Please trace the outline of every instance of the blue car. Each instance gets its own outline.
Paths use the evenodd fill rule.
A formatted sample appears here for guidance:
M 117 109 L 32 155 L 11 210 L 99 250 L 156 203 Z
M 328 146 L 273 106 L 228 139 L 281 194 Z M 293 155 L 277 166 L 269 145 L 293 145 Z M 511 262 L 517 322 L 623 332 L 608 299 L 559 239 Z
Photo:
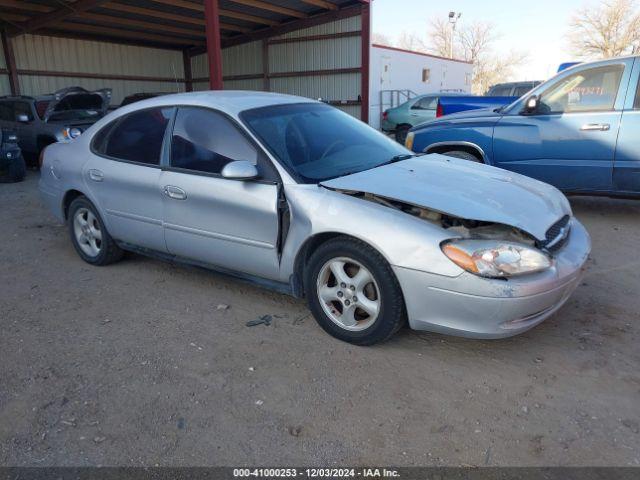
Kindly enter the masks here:
M 564 71 L 508 106 L 502 108 L 473 110 L 450 115 L 414 127 L 407 136 L 406 146 L 417 152 L 439 153 L 488 164 L 529 176 L 551 184 L 565 192 L 622 196 L 640 196 L 640 57 L 626 57 L 578 65 Z

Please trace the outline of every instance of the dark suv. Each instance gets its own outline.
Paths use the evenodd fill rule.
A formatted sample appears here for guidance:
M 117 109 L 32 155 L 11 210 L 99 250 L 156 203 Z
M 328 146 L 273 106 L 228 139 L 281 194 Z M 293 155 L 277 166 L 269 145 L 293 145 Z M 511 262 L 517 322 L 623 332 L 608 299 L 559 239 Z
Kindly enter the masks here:
M 15 131 L 23 154 L 31 159 L 36 159 L 45 146 L 50 144 L 79 136 L 83 131 L 102 117 L 107 111 L 111 97 L 111 89 L 104 89 L 92 92 L 79 87 L 69 87 L 55 93 L 36 97 L 22 96 L 10 96 L 0 97 L 0 127 Z

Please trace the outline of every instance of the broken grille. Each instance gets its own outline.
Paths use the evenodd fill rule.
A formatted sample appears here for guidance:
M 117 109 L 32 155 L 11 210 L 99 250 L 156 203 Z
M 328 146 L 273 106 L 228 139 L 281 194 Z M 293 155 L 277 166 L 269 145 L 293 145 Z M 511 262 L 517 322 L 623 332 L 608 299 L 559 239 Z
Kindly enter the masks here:
M 559 250 L 566 242 L 569 236 L 570 227 L 569 223 L 570 219 L 570 215 L 566 215 L 551 226 L 547 231 L 545 235 L 545 240 L 539 243 L 539 247 L 552 252 Z

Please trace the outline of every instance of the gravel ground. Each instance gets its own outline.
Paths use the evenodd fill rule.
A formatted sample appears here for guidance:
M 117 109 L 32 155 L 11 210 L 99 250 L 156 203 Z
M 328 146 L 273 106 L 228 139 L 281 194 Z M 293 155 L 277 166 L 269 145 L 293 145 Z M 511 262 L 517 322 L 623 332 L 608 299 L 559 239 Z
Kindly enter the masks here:
M 39 204 L 36 173 L 24 182 L 0 188 L 0 465 L 24 466 L 77 465 L 183 466 L 190 465 L 452 465 L 530 466 L 555 465 L 640 465 L 640 262 L 638 252 L 640 202 L 586 197 L 571 199 L 574 211 L 591 233 L 594 245 L 591 263 L 583 284 L 560 312 L 535 329 L 516 338 L 497 341 L 474 341 L 406 330 L 384 345 L 362 349 L 334 340 L 321 331 L 300 301 L 202 270 L 174 265 L 134 255 L 111 267 L 94 268 L 79 260 L 65 232 Z M 271 314 L 272 324 L 247 327 L 246 322 Z

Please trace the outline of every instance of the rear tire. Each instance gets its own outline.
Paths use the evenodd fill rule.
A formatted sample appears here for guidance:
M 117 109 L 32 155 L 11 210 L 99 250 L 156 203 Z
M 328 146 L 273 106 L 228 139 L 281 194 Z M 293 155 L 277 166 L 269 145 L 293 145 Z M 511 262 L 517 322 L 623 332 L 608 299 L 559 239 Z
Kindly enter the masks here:
M 305 289 L 308 305 L 317 322 L 327 333 L 340 340 L 356 345 L 367 346 L 386 341 L 398 331 L 406 322 L 405 306 L 401 289 L 391 267 L 381 254 L 364 242 L 352 238 L 338 237 L 323 244 L 311 255 L 305 270 Z
M 68 211 L 68 227 L 73 245 L 80 257 L 87 263 L 98 266 L 103 266 L 116 262 L 122 258 L 124 252 L 118 246 L 108 232 L 96 208 L 86 197 L 80 196 L 73 200 Z
M 395 138 L 397 142 L 403 145 L 404 145 L 409 131 L 412 127 L 409 125 L 401 125 L 396 128 L 395 134 Z
M 483 163 L 482 159 L 471 153 L 464 151 L 455 150 L 442 153 L 443 155 L 456 158 L 470 161 L 478 163 Z

